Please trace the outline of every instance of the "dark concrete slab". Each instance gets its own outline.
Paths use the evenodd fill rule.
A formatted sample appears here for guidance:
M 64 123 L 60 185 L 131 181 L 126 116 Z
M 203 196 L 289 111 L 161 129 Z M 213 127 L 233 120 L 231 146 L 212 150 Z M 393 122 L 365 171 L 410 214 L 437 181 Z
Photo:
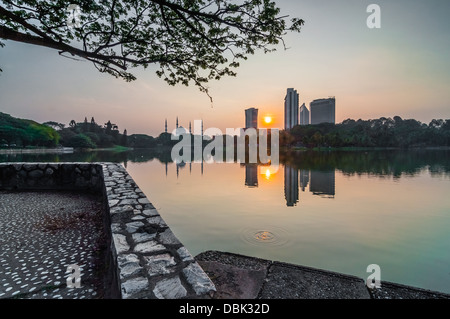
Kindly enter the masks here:
M 363 280 L 355 277 L 298 266 L 275 262 L 270 268 L 266 283 L 262 288 L 260 296 L 261 299 L 370 299 L 370 295 Z
M 257 298 L 266 277 L 271 261 L 230 254 L 225 254 L 214 252 L 206 252 L 196 257 L 197 261 L 216 286 L 217 291 L 214 297 L 216 299 L 255 299 Z
M 450 299 L 450 295 L 438 292 L 416 288 L 398 284 L 386 282 L 381 282 L 381 289 L 375 289 L 370 291 L 373 299 Z
M 446 294 L 388 282 L 382 282 L 381 289 L 371 290 L 366 287 L 365 281 L 361 278 L 298 265 L 276 262 L 229 253 L 213 251 L 209 251 L 199 255 L 195 258 L 212 280 L 217 290 L 214 299 L 354 299 L 450 299 L 450 295 Z

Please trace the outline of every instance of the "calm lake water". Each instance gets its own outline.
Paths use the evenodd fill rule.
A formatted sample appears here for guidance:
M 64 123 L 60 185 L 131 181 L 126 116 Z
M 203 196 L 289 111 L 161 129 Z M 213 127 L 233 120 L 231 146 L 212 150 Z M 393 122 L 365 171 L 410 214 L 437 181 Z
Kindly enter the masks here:
M 193 255 L 209 250 L 225 251 L 324 269 L 368 278 L 367 266 L 374 263 L 380 266 L 382 280 L 450 293 L 450 150 L 418 151 L 322 152 L 303 152 L 282 154 L 280 168 L 242 164 L 208 164 L 194 163 L 181 166 L 171 162 L 169 154 L 145 150 L 123 153 L 97 152 L 56 155 L 0 155 L 0 161 L 110 161 L 123 163 L 131 175 L 178 237 Z

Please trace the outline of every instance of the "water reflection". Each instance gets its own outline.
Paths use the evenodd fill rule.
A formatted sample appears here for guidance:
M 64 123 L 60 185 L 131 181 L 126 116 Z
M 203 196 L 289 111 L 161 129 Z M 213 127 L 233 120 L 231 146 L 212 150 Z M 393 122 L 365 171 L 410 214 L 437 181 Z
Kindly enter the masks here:
M 334 199 L 336 195 L 336 171 L 340 171 L 346 176 L 360 175 L 364 174 L 370 177 L 390 177 L 397 179 L 403 176 L 414 176 L 427 169 L 432 176 L 450 175 L 450 150 L 412 150 L 408 151 L 358 151 L 310 152 L 281 152 L 280 161 L 284 170 L 284 193 L 287 207 L 297 206 L 301 200 L 300 195 L 308 190 L 314 195 L 324 198 Z M 163 164 L 167 176 L 173 164 L 170 149 L 143 149 L 123 152 L 104 151 L 84 152 L 77 152 L 70 154 L 0 154 L 0 162 L 22 162 L 26 161 L 37 162 L 118 162 L 127 167 L 128 162 L 137 163 L 144 163 L 156 160 Z M 259 188 L 259 175 L 263 175 L 268 182 L 278 173 L 279 168 L 260 164 L 240 163 L 241 167 L 245 167 L 245 186 L 252 188 Z M 192 174 L 192 165 L 200 165 L 202 177 L 207 165 L 202 161 L 194 163 L 175 163 L 177 179 L 183 171 L 189 169 L 189 174 Z
M 363 174 L 368 174 L 372 176 L 390 176 L 397 178 L 403 175 L 413 176 L 425 168 L 433 174 L 440 175 L 450 173 L 450 150 L 392 150 L 388 151 L 365 151 L 301 152 L 280 152 L 280 163 L 302 171 L 306 170 L 304 176 L 300 178 L 300 184 L 307 185 L 308 179 L 306 171 L 330 171 L 338 170 L 349 176 Z M 121 152 L 107 151 L 77 152 L 66 154 L 0 154 L 0 162 L 78 162 L 114 162 L 123 163 L 126 167 L 128 162 L 137 163 L 144 163 L 156 160 L 163 164 L 172 164 L 171 149 L 137 149 L 137 150 Z
M 294 168 L 294 167 L 287 165 L 285 165 L 284 172 L 284 182 L 285 194 L 286 202 L 288 207 L 292 207 L 296 205 L 298 203 L 299 199 L 299 170 Z
M 317 195 L 323 198 L 334 198 L 335 194 L 335 170 L 329 171 L 307 170 L 301 170 L 297 169 L 285 163 L 284 170 L 284 184 L 286 204 L 289 207 L 294 207 L 300 202 L 299 193 L 299 186 L 304 193 L 310 182 L 309 190 L 313 195 Z
M 245 166 L 245 185 L 252 188 L 254 187 L 258 187 L 258 165 L 256 164 L 241 164 L 241 166 Z

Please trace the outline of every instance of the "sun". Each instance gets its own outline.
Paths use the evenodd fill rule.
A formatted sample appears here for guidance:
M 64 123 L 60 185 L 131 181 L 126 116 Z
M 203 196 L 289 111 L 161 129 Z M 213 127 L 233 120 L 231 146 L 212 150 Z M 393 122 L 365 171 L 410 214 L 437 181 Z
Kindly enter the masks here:
M 272 123 L 273 120 L 271 116 L 266 116 L 264 119 L 265 123 L 268 124 Z

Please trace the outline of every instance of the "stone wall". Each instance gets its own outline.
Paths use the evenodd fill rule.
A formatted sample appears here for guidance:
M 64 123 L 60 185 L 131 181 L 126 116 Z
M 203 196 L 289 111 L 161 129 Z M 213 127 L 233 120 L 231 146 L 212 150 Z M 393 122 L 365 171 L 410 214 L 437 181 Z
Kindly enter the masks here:
M 0 189 L 13 190 L 83 190 L 95 192 L 101 192 L 103 185 L 102 177 L 103 171 L 101 165 L 82 163 L 70 163 L 66 164 L 54 163 L 7 163 L 5 164 L 0 164 Z
M 24 190 L 84 190 L 97 193 L 104 198 L 106 215 L 105 222 L 110 233 L 110 258 L 113 271 L 111 290 L 116 291 L 123 299 L 173 299 L 186 298 L 191 299 L 210 298 L 216 290 L 213 283 L 188 251 L 176 237 L 157 211 L 124 168 L 120 164 L 104 163 L 0 163 L 0 189 L 17 191 Z

